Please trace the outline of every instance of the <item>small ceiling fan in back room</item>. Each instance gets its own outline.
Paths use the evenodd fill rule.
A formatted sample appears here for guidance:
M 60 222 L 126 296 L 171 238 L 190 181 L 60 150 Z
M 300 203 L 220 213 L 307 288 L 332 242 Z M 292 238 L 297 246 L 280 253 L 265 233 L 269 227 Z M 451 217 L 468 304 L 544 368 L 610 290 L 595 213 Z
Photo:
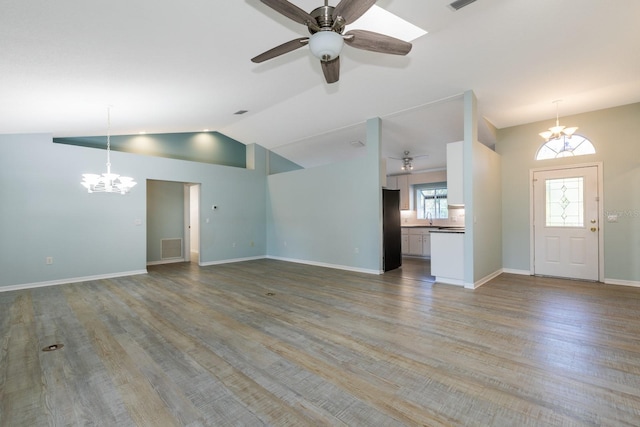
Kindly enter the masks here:
M 404 171 L 408 172 L 412 170 L 413 170 L 413 160 L 417 158 L 424 157 L 428 157 L 428 154 L 414 156 L 410 156 L 410 151 L 406 150 L 405 149 L 403 157 L 401 158 L 390 157 L 391 159 L 400 160 L 402 161 L 402 165 L 401 170 Z
M 320 60 L 323 72 L 327 83 L 334 83 L 339 80 L 340 66 L 340 53 L 344 43 L 352 47 L 375 52 L 399 55 L 406 55 L 411 51 L 412 44 L 396 38 L 367 30 L 350 30 L 343 34 L 345 26 L 355 21 L 375 4 L 377 0 L 341 0 L 335 7 L 329 6 L 326 0 L 324 6 L 319 7 L 308 13 L 286 0 L 262 0 L 260 1 L 283 15 L 306 26 L 311 35 L 292 40 L 269 50 L 251 59 L 255 63 L 260 63 L 297 49 L 308 44 L 312 54 Z

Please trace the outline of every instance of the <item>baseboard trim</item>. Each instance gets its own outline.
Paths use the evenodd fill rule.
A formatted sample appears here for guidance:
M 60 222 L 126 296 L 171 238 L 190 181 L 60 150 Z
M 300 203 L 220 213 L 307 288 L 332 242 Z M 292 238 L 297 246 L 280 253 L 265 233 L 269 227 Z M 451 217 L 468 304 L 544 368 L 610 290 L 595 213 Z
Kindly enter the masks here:
M 532 275 L 530 271 L 528 270 L 511 269 L 503 268 L 502 271 L 504 273 L 520 275 L 525 275 L 530 276 Z
M 146 269 L 144 270 L 139 270 L 99 275 L 88 276 L 73 278 L 62 279 L 50 281 L 4 286 L 0 286 L 0 292 L 6 292 L 10 291 L 32 289 L 36 288 L 83 282 L 130 276 L 144 274 L 148 273 Z
M 466 287 L 466 286 L 464 281 L 460 279 L 449 278 L 436 276 L 434 284 L 442 284 L 453 285 L 457 286 Z
M 263 256 L 256 256 L 254 257 L 250 257 L 231 259 L 222 260 L 205 262 L 201 262 L 200 261 L 199 266 L 206 266 L 219 265 L 233 263 L 248 261 L 255 260 L 264 259 L 267 257 Z
M 305 260 L 289 258 L 272 256 L 268 256 L 265 258 L 271 259 L 302 264 L 342 270 L 362 273 L 379 275 L 384 273 L 384 271 L 378 270 L 364 269 L 355 267 L 333 264 Z
M 465 288 L 468 289 L 476 289 L 493 279 L 498 276 L 504 272 L 503 269 L 499 269 L 494 272 L 488 275 L 473 283 L 465 283 Z
M 605 284 L 619 285 L 623 286 L 640 287 L 640 281 L 631 281 L 627 280 L 611 279 L 605 278 L 604 281 Z
M 186 262 L 185 258 L 176 258 L 168 260 L 153 261 L 147 262 L 146 266 L 158 265 L 169 264 L 173 263 Z

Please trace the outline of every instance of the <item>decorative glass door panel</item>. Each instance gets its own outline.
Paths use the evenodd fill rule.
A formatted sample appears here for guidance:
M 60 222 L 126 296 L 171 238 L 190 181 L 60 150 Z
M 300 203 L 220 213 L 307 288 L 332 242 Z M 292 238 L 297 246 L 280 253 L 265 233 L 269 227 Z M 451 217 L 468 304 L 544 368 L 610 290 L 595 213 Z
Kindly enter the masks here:
M 545 221 L 547 227 L 584 227 L 584 212 L 585 208 L 584 199 L 584 177 L 576 177 L 572 178 L 546 179 L 546 198 Z

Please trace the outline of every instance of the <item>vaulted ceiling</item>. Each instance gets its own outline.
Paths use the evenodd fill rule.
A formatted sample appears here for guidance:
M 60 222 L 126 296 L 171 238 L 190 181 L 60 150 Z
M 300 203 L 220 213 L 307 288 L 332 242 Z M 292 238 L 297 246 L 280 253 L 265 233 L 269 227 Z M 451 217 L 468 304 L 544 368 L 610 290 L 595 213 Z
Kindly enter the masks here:
M 182 2 L 139 0 L 119 2 L 73 0 L 2 2 L 0 17 L 0 133 L 48 132 L 58 137 L 105 134 L 107 104 L 112 106 L 112 133 L 119 134 L 178 132 L 216 130 L 246 144 L 257 143 L 307 167 L 358 154 L 352 142 L 364 139 L 364 120 L 375 116 L 383 119 L 383 155 L 400 158 L 405 149 L 416 155 L 429 154 L 418 167 L 424 169 L 440 167 L 444 143 L 462 139 L 461 93 L 470 89 L 475 92 L 482 118 L 481 141 L 491 145 L 492 129 L 555 118 L 553 100 L 560 99 L 560 116 L 611 107 L 640 101 L 640 2 L 636 0 L 477 0 L 457 12 L 448 7 L 450 0 L 378 0 L 377 5 L 429 32 L 415 41 L 407 57 L 373 53 L 346 46 L 342 52 L 340 82 L 329 85 L 325 82 L 318 62 L 305 47 L 258 65 L 249 59 L 283 42 L 309 34 L 303 26 L 284 17 L 257 0 L 220 2 L 197 0 Z M 323 4 L 322 0 L 291 0 L 307 12 Z M 390 172 L 401 164 L 390 159 Z M 234 115 L 237 110 L 249 110 L 244 115 Z

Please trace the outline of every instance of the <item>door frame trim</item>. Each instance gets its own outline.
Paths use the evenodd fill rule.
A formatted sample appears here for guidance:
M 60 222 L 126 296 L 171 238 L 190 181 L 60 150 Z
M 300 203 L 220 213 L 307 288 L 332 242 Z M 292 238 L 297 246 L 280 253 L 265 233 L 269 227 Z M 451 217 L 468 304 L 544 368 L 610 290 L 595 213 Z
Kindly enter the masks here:
M 529 170 L 529 201 L 530 213 L 529 218 L 530 240 L 530 275 L 534 275 L 535 271 L 535 240 L 534 217 L 534 201 L 533 180 L 535 172 L 543 172 L 547 171 L 575 169 L 587 167 L 597 167 L 597 182 L 598 212 L 598 278 L 599 282 L 604 282 L 604 226 L 604 197 L 603 174 L 603 162 L 590 162 L 584 163 L 533 168 Z

